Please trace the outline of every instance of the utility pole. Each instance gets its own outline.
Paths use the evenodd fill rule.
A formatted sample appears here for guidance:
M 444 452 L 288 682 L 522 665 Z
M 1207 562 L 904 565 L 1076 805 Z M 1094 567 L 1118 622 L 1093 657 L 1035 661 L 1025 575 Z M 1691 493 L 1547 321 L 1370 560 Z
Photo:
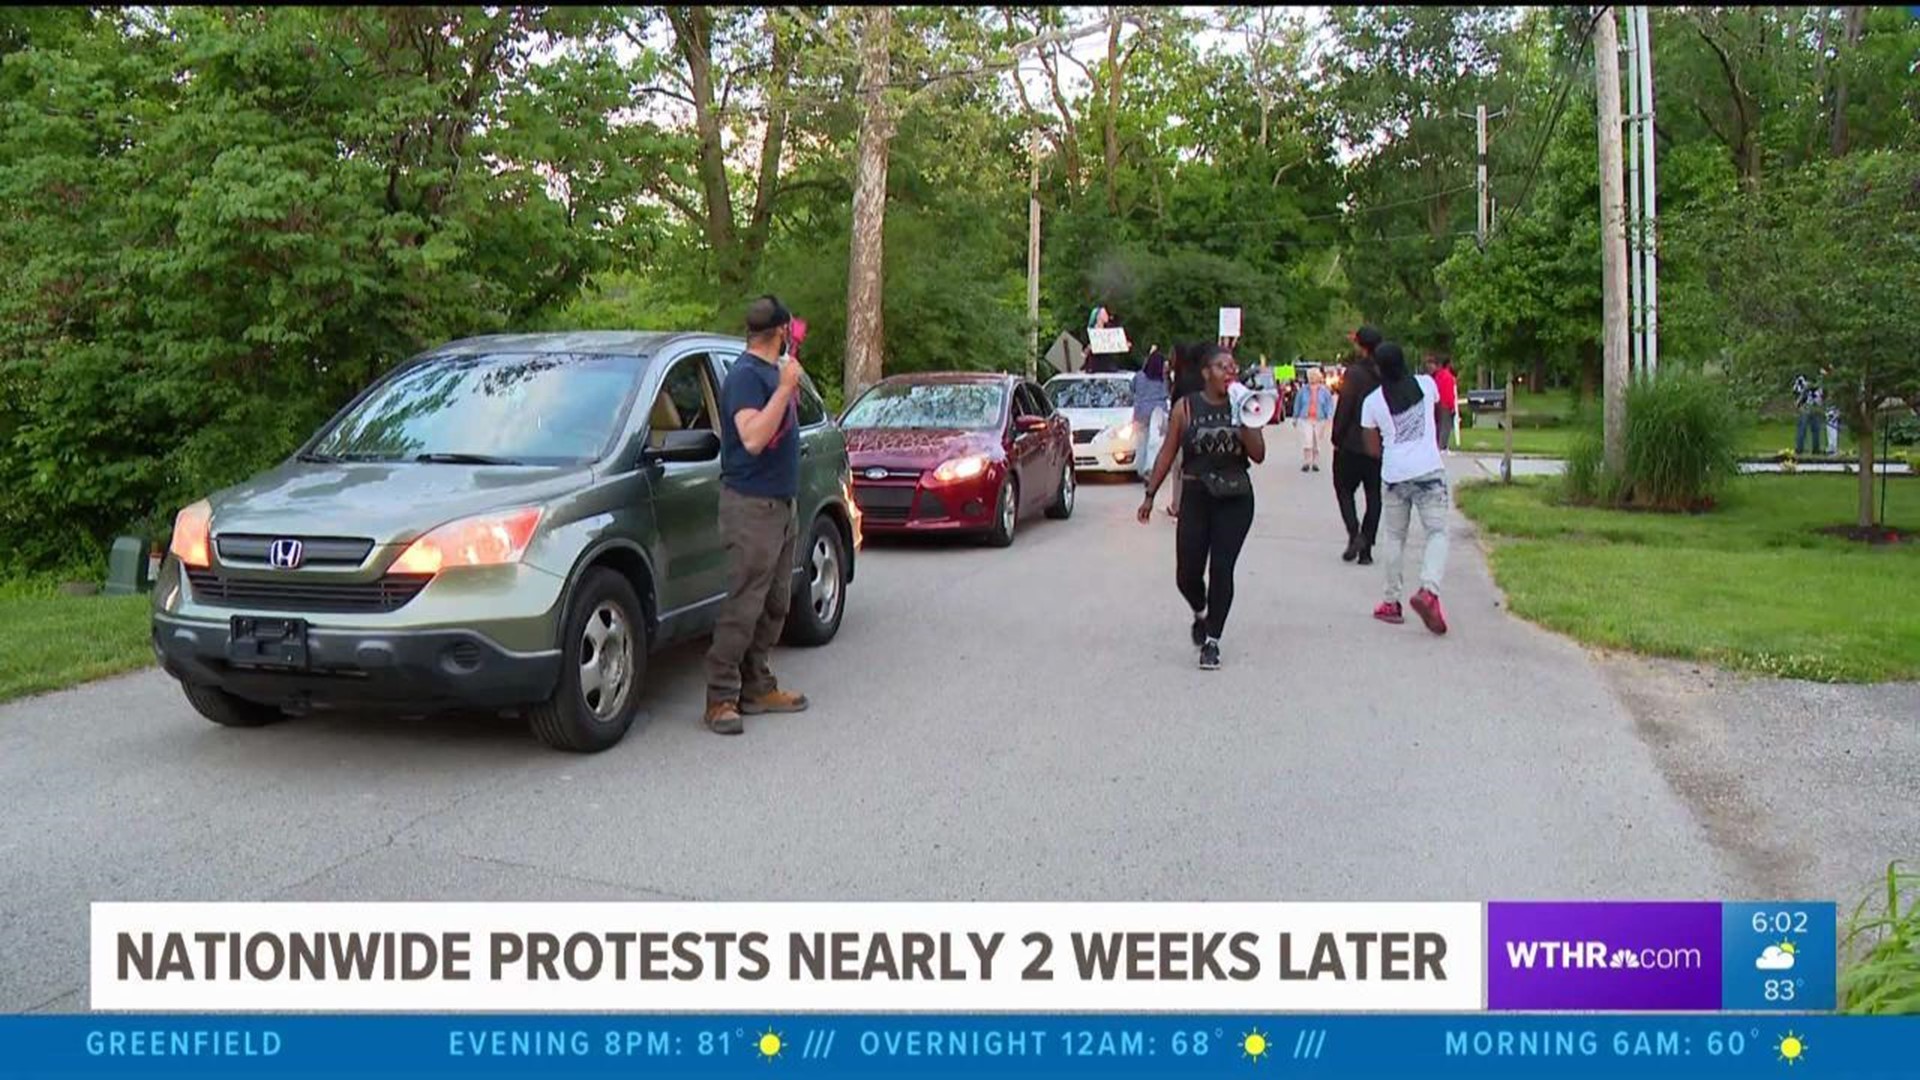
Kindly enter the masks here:
M 1489 226 L 1488 185 L 1487 112 L 1485 104 L 1478 104 L 1476 110 L 1477 174 L 1476 179 L 1477 201 L 1477 244 L 1483 252 L 1487 242 Z
M 1602 10 L 1594 25 L 1600 185 L 1604 331 L 1604 459 L 1607 470 L 1617 476 L 1624 470 L 1628 369 L 1627 340 L 1628 290 L 1624 227 L 1623 167 L 1618 29 L 1610 7 Z
M 1644 353 L 1644 310 L 1642 268 L 1640 257 L 1642 219 L 1640 171 L 1641 163 L 1640 91 L 1639 68 L 1641 59 L 1637 7 L 1621 7 L 1616 10 L 1625 19 L 1626 37 L 1626 72 L 1627 200 L 1628 204 L 1627 233 L 1630 306 L 1629 335 L 1629 370 L 1631 379 L 1638 381 L 1646 376 Z M 1616 17 L 1610 11 L 1607 19 Z
M 1476 200 L 1477 217 L 1476 238 L 1478 247 L 1483 251 L 1488 241 L 1493 214 L 1491 194 L 1488 181 L 1488 136 L 1487 123 L 1490 118 L 1498 118 L 1507 112 L 1505 108 L 1489 114 L 1484 104 L 1479 104 L 1473 115 L 1476 122 Z M 1467 114 L 1455 112 L 1455 116 L 1464 118 Z
M 1036 379 L 1040 337 L 1039 332 L 1040 206 L 1039 197 L 1039 138 L 1036 130 L 1030 134 L 1030 181 L 1028 279 L 1027 286 L 1028 316 L 1030 327 L 1030 343 L 1027 367 L 1028 379 Z
M 1652 74 L 1653 47 L 1651 41 L 1649 8 L 1643 5 L 1636 8 L 1639 31 L 1638 39 L 1641 55 L 1639 67 L 1640 93 L 1639 111 L 1643 130 L 1641 181 L 1643 186 L 1642 207 L 1644 230 L 1641 240 L 1644 345 L 1642 351 L 1645 378 L 1652 379 L 1657 375 L 1658 354 L 1657 253 L 1657 223 L 1655 175 L 1656 137 Z

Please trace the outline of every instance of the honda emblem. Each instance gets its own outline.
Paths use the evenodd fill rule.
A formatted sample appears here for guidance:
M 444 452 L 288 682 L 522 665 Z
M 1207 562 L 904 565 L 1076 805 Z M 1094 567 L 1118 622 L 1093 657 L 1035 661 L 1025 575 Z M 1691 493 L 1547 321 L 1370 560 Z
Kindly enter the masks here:
M 273 541 L 269 548 L 268 559 L 270 566 L 281 569 L 296 569 L 302 565 L 304 553 L 302 543 L 299 539 L 284 538 Z

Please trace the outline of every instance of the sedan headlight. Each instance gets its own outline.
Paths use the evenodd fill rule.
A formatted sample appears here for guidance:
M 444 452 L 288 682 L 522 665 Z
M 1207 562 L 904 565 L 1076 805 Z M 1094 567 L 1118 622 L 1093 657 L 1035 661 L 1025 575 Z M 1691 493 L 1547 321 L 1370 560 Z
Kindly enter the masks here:
M 1103 434 L 1104 438 L 1117 441 L 1127 441 L 1133 438 L 1137 429 L 1136 422 L 1128 421 L 1108 428 Z
M 933 479 L 941 483 L 952 483 L 978 477 L 985 472 L 989 464 L 987 456 L 983 454 L 973 454 L 947 460 L 937 467 L 933 472 Z
M 526 549 L 542 515 L 540 507 L 530 507 L 457 520 L 440 526 L 415 540 L 391 566 L 394 573 L 433 575 L 448 567 L 498 565 L 518 562 Z

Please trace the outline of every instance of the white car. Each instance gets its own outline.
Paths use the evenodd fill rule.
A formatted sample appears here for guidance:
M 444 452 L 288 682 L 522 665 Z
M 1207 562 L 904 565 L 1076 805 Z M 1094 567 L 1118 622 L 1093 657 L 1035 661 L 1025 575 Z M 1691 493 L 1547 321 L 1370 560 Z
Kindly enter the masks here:
M 1057 375 L 1045 387 L 1059 412 L 1067 418 L 1072 429 L 1073 459 L 1076 470 L 1089 471 L 1133 472 L 1145 435 L 1133 420 L 1132 376 L 1128 373 L 1078 374 Z

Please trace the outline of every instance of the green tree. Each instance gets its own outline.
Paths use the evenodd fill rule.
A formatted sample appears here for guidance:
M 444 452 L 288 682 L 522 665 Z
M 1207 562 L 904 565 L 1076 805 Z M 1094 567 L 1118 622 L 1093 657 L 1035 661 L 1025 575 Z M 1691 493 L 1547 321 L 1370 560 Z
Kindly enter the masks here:
M 1827 397 L 1859 439 L 1860 493 L 1856 525 L 1873 525 L 1873 440 L 1879 408 L 1887 401 L 1920 402 L 1920 311 L 1912 302 L 1912 287 L 1920 273 L 1920 154 L 1877 150 L 1808 166 L 1751 195 L 1724 199 L 1714 213 L 1699 215 L 1680 235 L 1689 248 L 1712 251 L 1710 280 L 1725 309 L 1741 374 L 1751 382 L 1782 387 L 1796 375 L 1828 371 L 1823 383 Z

